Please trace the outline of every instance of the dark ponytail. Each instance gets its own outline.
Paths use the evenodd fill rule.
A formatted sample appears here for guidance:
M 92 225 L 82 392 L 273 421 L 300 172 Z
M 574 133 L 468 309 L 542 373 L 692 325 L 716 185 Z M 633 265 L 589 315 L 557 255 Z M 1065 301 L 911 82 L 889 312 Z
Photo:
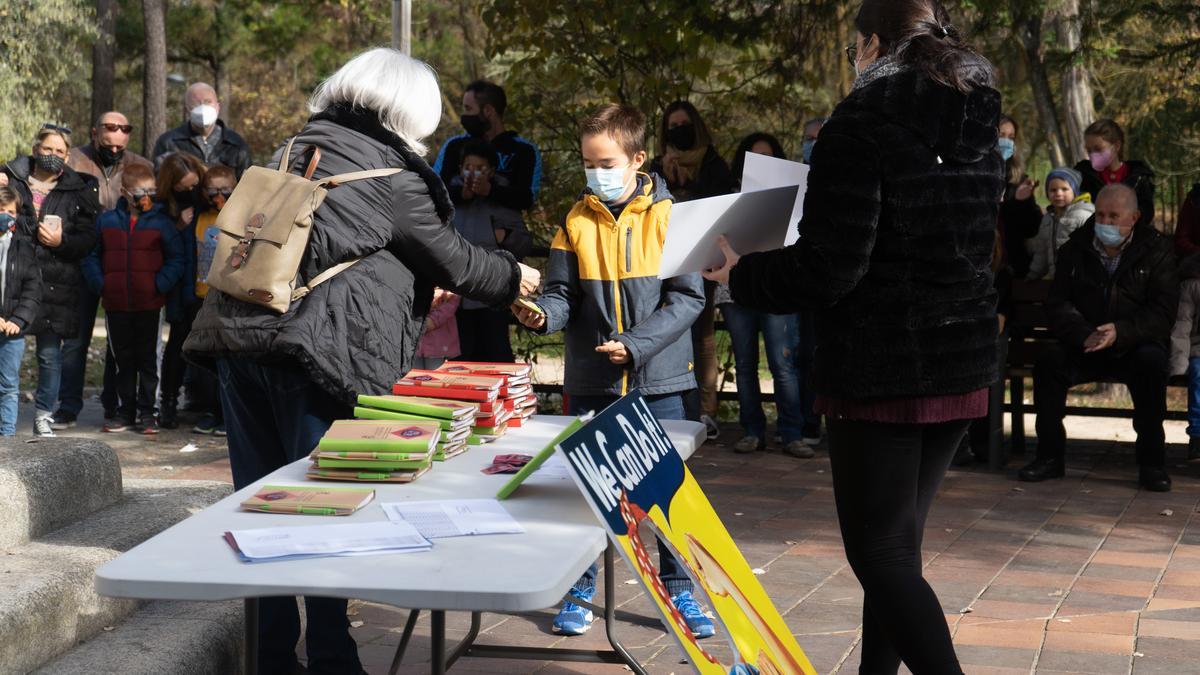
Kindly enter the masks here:
M 934 81 L 965 93 L 979 86 L 991 87 L 994 82 L 994 74 L 991 64 L 967 44 L 939 0 L 864 0 L 855 19 L 856 30 L 867 39 L 873 34 L 878 36 L 880 56 L 891 55 L 900 62 L 922 70 Z

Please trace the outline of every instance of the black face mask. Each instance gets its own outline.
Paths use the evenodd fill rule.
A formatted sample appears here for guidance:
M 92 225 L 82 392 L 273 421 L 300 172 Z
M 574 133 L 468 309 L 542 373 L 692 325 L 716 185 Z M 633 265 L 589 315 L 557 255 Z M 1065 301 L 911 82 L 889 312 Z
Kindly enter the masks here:
M 65 159 L 57 155 L 49 154 L 43 154 L 34 156 L 34 161 L 37 167 L 48 173 L 55 175 L 61 174 L 65 166 Z
M 106 146 L 97 146 L 97 154 L 103 166 L 110 167 L 121 161 L 125 152 L 124 148 L 116 150 Z
M 469 115 L 465 114 L 460 117 L 461 124 L 467 134 L 473 137 L 483 137 L 490 125 L 479 114 Z
M 194 190 L 188 189 L 190 190 L 177 190 L 173 191 L 173 195 L 176 206 L 180 211 L 190 208 L 193 208 L 195 204 L 195 197 Z
M 666 140 L 669 145 L 678 149 L 686 151 L 692 149 L 696 143 L 696 130 L 693 124 L 688 123 L 669 129 L 666 133 Z

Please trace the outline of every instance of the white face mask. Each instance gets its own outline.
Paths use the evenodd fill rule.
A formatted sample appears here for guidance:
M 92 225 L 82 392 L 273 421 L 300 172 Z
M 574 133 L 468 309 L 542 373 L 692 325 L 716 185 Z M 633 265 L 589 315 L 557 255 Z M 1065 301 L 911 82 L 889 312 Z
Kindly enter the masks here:
M 218 112 L 216 108 L 206 104 L 195 106 L 189 113 L 189 122 L 193 127 L 206 129 L 212 126 L 216 123 L 218 116 Z

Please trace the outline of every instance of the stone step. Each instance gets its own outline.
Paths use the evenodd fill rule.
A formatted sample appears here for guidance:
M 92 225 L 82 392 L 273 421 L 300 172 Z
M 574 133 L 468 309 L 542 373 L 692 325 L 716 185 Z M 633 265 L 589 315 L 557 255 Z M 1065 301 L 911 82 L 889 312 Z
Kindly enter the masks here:
M 116 453 L 105 443 L 77 438 L 40 439 L 29 442 L 6 438 L 0 440 L 0 551 L 13 548 L 77 521 L 122 499 L 122 477 Z
M 138 608 L 137 601 L 99 597 L 94 590 L 94 572 L 100 565 L 230 493 L 232 486 L 215 481 L 127 480 L 122 501 L 81 520 L 0 555 L 0 673 L 26 672 L 41 666 L 108 627 L 116 625 Z
M 125 675 L 234 675 L 242 672 L 243 646 L 243 603 L 239 601 L 205 603 L 199 602 L 154 601 L 145 604 L 119 625 L 100 633 L 35 671 L 36 675 L 87 675 L 102 674 Z

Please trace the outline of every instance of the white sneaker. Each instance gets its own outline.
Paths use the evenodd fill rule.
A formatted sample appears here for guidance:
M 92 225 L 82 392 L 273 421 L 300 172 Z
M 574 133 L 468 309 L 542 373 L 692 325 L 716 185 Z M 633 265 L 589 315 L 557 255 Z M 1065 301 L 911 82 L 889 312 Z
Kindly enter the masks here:
M 44 438 L 53 438 L 57 436 L 52 428 L 52 416 L 43 416 L 35 419 L 34 424 L 34 436 Z
M 706 436 L 708 440 L 714 440 L 718 438 L 720 434 L 720 428 L 716 421 L 710 416 L 706 415 L 702 415 L 700 420 L 704 425 L 706 429 Z

